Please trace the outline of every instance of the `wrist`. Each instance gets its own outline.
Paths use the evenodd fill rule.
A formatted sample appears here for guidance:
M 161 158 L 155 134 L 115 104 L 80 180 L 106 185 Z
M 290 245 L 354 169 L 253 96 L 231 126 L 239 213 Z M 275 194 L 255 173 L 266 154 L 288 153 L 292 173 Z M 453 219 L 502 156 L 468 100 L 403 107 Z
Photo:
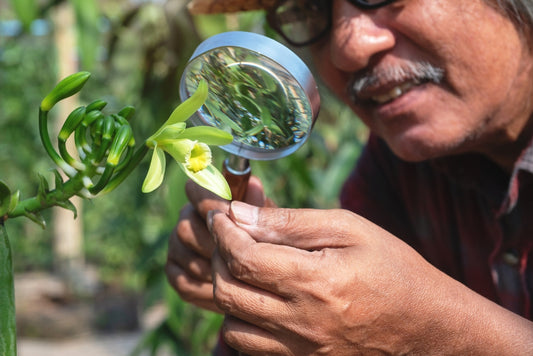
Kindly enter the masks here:
M 444 295 L 440 297 L 435 309 L 435 325 L 428 325 L 426 330 L 431 334 L 420 348 L 421 354 L 447 354 L 451 355 L 464 354 L 487 355 L 524 355 L 533 353 L 533 322 L 526 319 L 506 309 L 484 297 L 476 293 L 460 283 L 450 278 L 451 282 Z

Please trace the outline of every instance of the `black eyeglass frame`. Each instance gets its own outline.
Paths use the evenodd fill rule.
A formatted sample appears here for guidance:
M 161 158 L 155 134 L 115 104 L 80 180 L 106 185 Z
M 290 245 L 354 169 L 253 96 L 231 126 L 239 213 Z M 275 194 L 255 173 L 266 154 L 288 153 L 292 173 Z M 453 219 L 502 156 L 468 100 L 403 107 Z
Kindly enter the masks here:
M 272 29 L 273 29 L 287 41 L 291 46 L 301 47 L 309 45 L 314 43 L 321 39 L 331 28 L 332 23 L 331 18 L 331 6 L 327 14 L 328 18 L 327 24 L 324 29 L 314 36 L 307 41 L 301 42 L 295 42 L 290 38 L 282 31 L 280 23 L 276 14 L 276 9 L 288 0 L 279 0 L 275 6 L 274 6 L 267 12 L 266 17 L 268 23 Z M 347 0 L 353 5 L 361 9 L 366 10 L 371 10 L 380 8 L 398 0 L 383 0 L 382 2 L 371 4 L 368 3 L 363 0 Z
M 361 0 L 348 0 L 351 4 L 361 9 L 367 10 L 376 9 L 387 5 L 393 2 L 398 1 L 396 0 L 384 0 L 378 3 L 372 4 L 366 3 L 365 1 Z

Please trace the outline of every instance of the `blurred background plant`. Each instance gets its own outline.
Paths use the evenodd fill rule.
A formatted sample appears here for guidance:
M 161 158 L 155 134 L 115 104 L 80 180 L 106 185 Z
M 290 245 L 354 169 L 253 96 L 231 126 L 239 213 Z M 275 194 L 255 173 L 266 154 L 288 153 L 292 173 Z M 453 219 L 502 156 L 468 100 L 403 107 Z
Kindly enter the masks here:
M 261 11 L 234 15 L 214 15 L 191 17 L 185 9 L 186 0 L 0 0 L 0 171 L 2 179 L 10 186 L 16 186 L 23 195 L 33 195 L 39 183 L 38 173 L 46 173 L 50 162 L 40 145 L 37 121 L 37 109 L 43 96 L 59 79 L 79 70 L 91 71 L 92 76 L 81 94 L 62 109 L 64 113 L 81 104 L 85 105 L 96 97 L 106 99 L 110 110 L 118 110 L 125 104 L 134 106 L 136 133 L 145 138 L 160 126 L 179 102 L 178 85 L 183 68 L 197 45 L 210 35 L 229 30 L 246 30 L 274 36 L 264 23 L 264 15 Z M 39 272 L 57 276 L 68 288 L 68 302 L 79 301 L 94 303 L 98 312 L 89 320 L 96 331 L 129 330 L 140 327 L 137 315 L 122 321 L 110 320 L 115 314 L 104 305 L 118 294 L 133 314 L 163 305 L 166 312 L 145 334 L 135 352 L 157 355 L 160 350 L 169 350 L 178 355 L 206 355 L 212 347 L 222 318 L 218 315 L 202 311 L 182 302 L 168 286 L 164 273 L 167 239 L 186 200 L 183 190 L 185 179 L 177 166 L 170 164 L 163 186 L 151 195 L 141 194 L 141 186 L 147 166 L 139 167 L 125 183 L 105 197 L 89 202 L 75 202 L 80 216 L 75 220 L 70 212 L 55 209 L 44 214 L 50 228 L 44 231 L 34 224 L 16 218 L 9 225 L 16 275 Z M 322 100 L 321 112 L 309 141 L 293 155 L 276 161 L 252 162 L 252 172 L 262 178 L 268 195 L 282 207 L 337 207 L 337 196 L 342 183 L 352 168 L 366 138 L 366 130 L 353 114 L 320 85 Z M 22 320 L 19 324 L 19 334 L 42 335 Z M 222 162 L 223 152 L 215 150 L 215 162 Z M 304 60 L 311 65 L 307 51 L 298 51 Z M 59 109 L 57 116 L 65 117 Z

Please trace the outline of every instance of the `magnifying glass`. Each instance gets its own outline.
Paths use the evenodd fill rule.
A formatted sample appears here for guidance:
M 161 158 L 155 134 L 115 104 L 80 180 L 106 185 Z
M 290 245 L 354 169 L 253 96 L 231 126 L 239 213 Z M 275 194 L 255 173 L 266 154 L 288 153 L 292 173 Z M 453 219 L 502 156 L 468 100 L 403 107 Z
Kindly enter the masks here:
M 250 172 L 249 160 L 271 160 L 284 157 L 296 151 L 307 140 L 317 116 L 320 106 L 320 99 L 316 83 L 309 69 L 297 55 L 277 41 L 255 33 L 235 31 L 222 33 L 208 38 L 197 47 L 185 69 L 180 84 L 180 95 L 182 102 L 190 97 L 196 90 L 202 79 L 209 84 L 209 94 L 205 103 L 190 120 L 193 125 L 207 125 L 214 126 L 231 133 L 234 139 L 232 143 L 221 147 L 231 154 L 224 163 L 224 174 L 230 186 L 234 200 L 243 200 Z

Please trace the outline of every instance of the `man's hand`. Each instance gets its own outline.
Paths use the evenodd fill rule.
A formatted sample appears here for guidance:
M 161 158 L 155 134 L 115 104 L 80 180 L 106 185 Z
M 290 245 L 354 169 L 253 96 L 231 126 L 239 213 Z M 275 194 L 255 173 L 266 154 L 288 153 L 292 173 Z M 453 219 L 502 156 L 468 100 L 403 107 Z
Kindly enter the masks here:
M 483 354 L 482 349 L 493 351 L 502 346 L 511 351 L 503 336 L 509 336 L 514 344 L 531 332 L 531 323 L 507 311 L 473 292 L 436 269 L 405 243 L 365 219 L 344 210 L 260 209 L 233 201 L 229 210 L 210 213 L 208 217 L 210 229 L 215 238 L 216 247 L 213 257 L 215 304 L 227 314 L 222 332 L 228 344 L 247 354 L 291 355 L 420 354 Z
M 208 211 L 215 210 L 227 212 L 229 208 L 229 201 L 224 200 L 197 185 L 189 181 L 186 186 L 186 193 L 190 202 L 182 210 L 177 224 L 170 235 L 166 270 L 167 278 L 169 282 L 183 299 L 202 308 L 214 311 L 221 312 L 213 302 L 213 291 L 211 265 L 211 257 L 215 246 L 207 228 L 205 221 Z M 257 178 L 252 176 L 249 180 L 245 201 L 253 205 L 264 206 L 266 201 L 261 183 Z

